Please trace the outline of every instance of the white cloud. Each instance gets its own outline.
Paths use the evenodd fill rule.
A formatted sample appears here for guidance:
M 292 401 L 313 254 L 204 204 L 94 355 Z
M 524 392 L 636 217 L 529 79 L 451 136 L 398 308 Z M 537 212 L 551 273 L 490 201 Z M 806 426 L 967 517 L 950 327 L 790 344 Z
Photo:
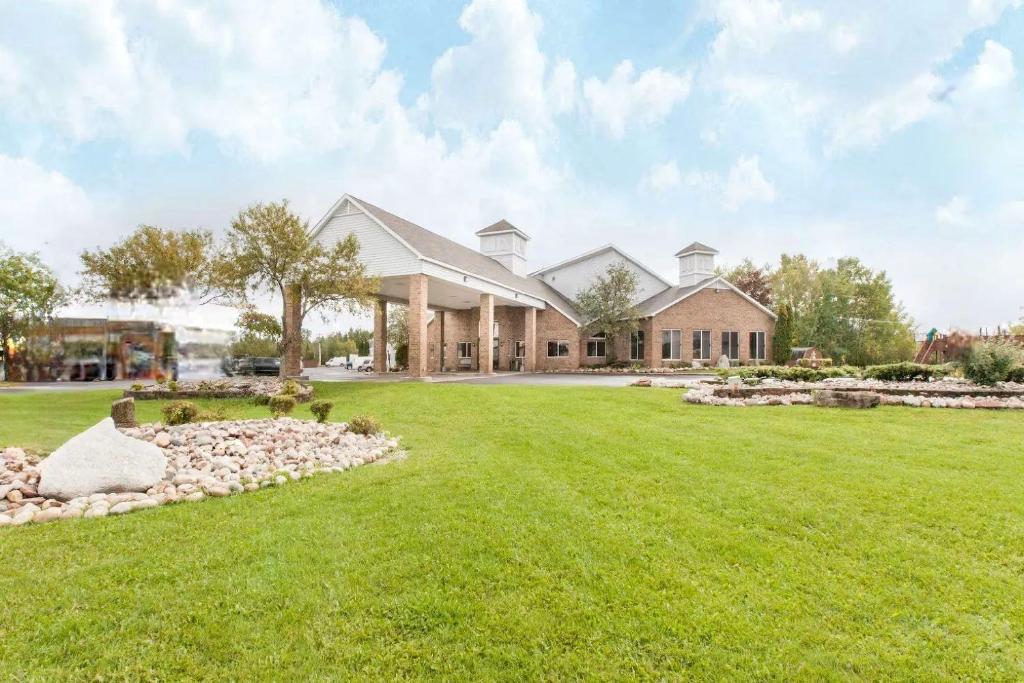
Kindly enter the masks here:
M 73 143 L 107 137 L 125 139 L 138 149 L 187 151 L 192 132 L 213 134 L 224 146 L 263 159 L 277 158 L 287 153 L 321 147 L 337 148 L 364 137 L 395 99 L 401 79 L 381 68 L 386 46 L 360 19 L 348 18 L 317 0 L 300 0 L 285 4 L 255 4 L 242 0 L 221 0 L 207 3 L 88 3 L 56 5 L 22 2 L 6 10 L 0 37 L 9 54 L 0 73 L 0 93 L 6 93 L 5 107 L 25 123 L 52 125 Z
M 730 170 L 723 192 L 723 205 L 729 210 L 734 211 L 744 204 L 750 202 L 771 203 L 776 199 L 775 186 L 763 176 L 760 167 L 760 159 L 756 156 L 748 157 L 743 155 Z
M 935 219 L 937 223 L 948 226 L 957 227 L 961 227 L 967 225 L 968 221 L 968 201 L 965 197 L 959 196 L 953 196 L 949 202 L 938 207 L 935 212 Z
M 650 190 L 656 193 L 662 193 L 680 187 L 682 183 L 682 177 L 679 169 L 675 161 L 671 161 L 664 163 L 652 165 L 642 179 L 640 184 L 642 189 Z
M 769 50 L 779 38 L 787 34 L 814 31 L 822 26 L 822 15 L 817 11 L 786 11 L 779 0 L 720 0 L 712 11 L 716 20 L 723 28 L 716 37 L 713 50 L 720 54 L 727 53 L 733 50 L 763 52 Z
M 560 60 L 548 74 L 547 60 L 537 44 L 543 22 L 527 5 L 526 0 L 473 0 L 460 15 L 459 26 L 472 37 L 470 44 L 449 48 L 433 64 L 431 108 L 436 123 L 444 127 L 477 131 L 491 128 L 505 118 L 515 119 L 530 127 L 549 125 L 553 114 L 570 111 L 575 101 L 576 76 L 574 66 L 566 60 Z
M 1015 70 L 1012 51 L 994 40 L 987 40 L 977 62 L 971 69 L 963 80 L 960 91 L 973 96 L 982 95 L 987 92 L 1003 88 L 1011 84 L 1015 76 Z
M 859 45 L 861 40 L 860 36 L 856 31 L 849 27 L 841 24 L 831 31 L 831 42 L 834 50 L 840 54 L 846 54 L 850 52 Z
M 886 135 L 899 131 L 940 111 L 943 106 L 942 98 L 947 86 L 941 78 L 930 73 L 925 73 L 894 91 L 871 102 L 861 109 L 842 116 L 838 121 L 832 137 L 831 151 L 841 151 L 852 147 L 877 144 Z
M 997 212 L 997 220 L 1004 226 L 1018 229 L 1024 231 L 1024 199 L 1007 202 L 1000 206 Z
M 614 138 L 623 138 L 628 127 L 653 125 L 664 120 L 676 104 L 686 99 L 690 91 L 692 77 L 690 73 L 676 74 L 655 67 L 637 74 L 632 61 L 624 60 L 616 66 L 606 82 L 593 77 L 584 81 L 583 92 L 591 117 Z
M 764 176 L 761 170 L 759 155 L 749 156 L 744 155 L 737 159 L 724 179 L 719 174 L 709 171 L 691 170 L 681 179 L 686 186 L 705 196 L 711 197 L 728 212 L 734 212 L 744 205 L 750 203 L 773 203 L 777 197 L 774 184 Z

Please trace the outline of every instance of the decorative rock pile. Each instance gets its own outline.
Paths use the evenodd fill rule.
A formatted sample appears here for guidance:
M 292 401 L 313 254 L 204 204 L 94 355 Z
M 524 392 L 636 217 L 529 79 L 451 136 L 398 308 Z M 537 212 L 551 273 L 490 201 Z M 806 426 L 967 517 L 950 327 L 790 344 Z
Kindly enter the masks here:
M 954 378 L 933 381 L 893 382 L 845 378 L 826 379 L 820 382 L 799 382 L 768 379 L 752 384 L 736 377 L 728 379 L 724 388 L 721 383 L 701 382 L 692 385 L 682 400 L 691 403 L 722 406 L 807 405 L 814 403 L 814 392 L 860 393 L 877 393 L 881 405 L 900 405 L 918 407 L 966 409 L 1002 409 L 1017 410 L 1024 409 L 1024 385 L 1013 383 L 1000 383 L 994 387 L 982 387 L 966 380 Z M 741 387 L 742 391 L 733 392 L 740 395 L 729 395 L 728 387 Z
M 683 400 L 689 403 L 720 406 L 734 406 L 738 407 L 749 406 L 787 405 L 809 405 L 813 403 L 813 397 L 811 393 L 795 391 L 791 393 L 779 395 L 754 395 L 743 398 L 736 398 L 717 396 L 715 394 L 716 385 L 701 382 L 694 385 L 683 395 Z
M 229 377 L 208 380 L 180 381 L 176 382 L 176 391 L 171 391 L 168 383 L 147 385 L 140 390 L 126 390 L 124 396 L 138 399 L 201 398 L 242 398 L 260 396 L 272 396 L 282 393 L 285 381 L 277 377 Z M 295 396 L 297 402 L 302 403 L 310 400 L 314 394 L 312 385 L 299 383 L 299 391 Z
M 281 485 L 322 472 L 339 472 L 381 459 L 398 447 L 398 440 L 382 434 L 367 436 L 349 432 L 345 423 L 320 423 L 287 418 L 189 424 L 171 427 L 155 424 L 120 430 L 127 436 L 151 443 L 162 450 L 168 461 L 163 480 L 144 492 L 116 493 L 97 493 L 64 501 L 39 495 L 40 471 L 38 460 L 19 448 L 8 448 L 0 453 L 0 527 L 83 517 L 88 518 L 122 514 L 180 501 L 198 501 L 208 497 L 219 497 Z

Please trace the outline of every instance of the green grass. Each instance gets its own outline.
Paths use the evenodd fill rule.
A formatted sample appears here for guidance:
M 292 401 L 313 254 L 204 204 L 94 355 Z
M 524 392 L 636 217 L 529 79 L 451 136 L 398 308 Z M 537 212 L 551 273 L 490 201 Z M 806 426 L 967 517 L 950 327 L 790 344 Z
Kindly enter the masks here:
M 1024 415 L 1008 413 L 892 408 L 850 413 L 806 407 L 734 409 L 684 405 L 676 390 L 354 383 L 317 385 L 318 396 L 335 401 L 334 419 L 370 413 L 405 440 L 409 459 L 298 482 L 280 489 L 108 518 L 0 530 L 0 678 L 7 680 L 186 680 L 493 679 L 1020 680 L 1024 667 Z M 107 414 L 112 393 L 0 395 L 0 443 L 48 449 Z M 222 401 L 236 415 L 263 416 L 268 409 Z M 141 418 L 156 419 L 159 403 L 138 402 Z

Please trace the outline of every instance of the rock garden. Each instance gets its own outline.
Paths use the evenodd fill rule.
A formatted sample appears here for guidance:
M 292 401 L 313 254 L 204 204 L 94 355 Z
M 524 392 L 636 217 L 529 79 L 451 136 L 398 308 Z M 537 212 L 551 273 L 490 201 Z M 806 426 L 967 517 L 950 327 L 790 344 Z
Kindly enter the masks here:
M 0 526 L 117 515 L 167 504 L 254 491 L 327 472 L 340 472 L 397 455 L 398 439 L 385 435 L 373 418 L 357 417 L 346 423 L 325 422 L 330 406 L 327 402 L 315 402 L 317 422 L 281 417 L 263 419 L 192 422 L 175 425 L 160 423 L 118 428 L 110 417 L 74 437 L 43 460 L 14 447 L 0 451 Z
M 207 380 L 187 381 L 168 380 L 148 385 L 137 384 L 125 391 L 124 396 L 142 400 L 151 399 L 237 398 L 269 397 L 282 394 L 293 395 L 298 403 L 303 403 L 312 399 L 313 389 L 311 385 L 301 383 L 295 380 L 287 380 L 276 377 L 230 377 Z

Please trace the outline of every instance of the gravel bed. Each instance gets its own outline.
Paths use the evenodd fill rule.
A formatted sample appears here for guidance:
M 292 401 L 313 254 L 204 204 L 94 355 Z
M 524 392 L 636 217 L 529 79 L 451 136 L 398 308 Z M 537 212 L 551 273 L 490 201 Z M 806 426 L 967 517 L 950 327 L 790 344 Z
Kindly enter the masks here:
M 348 431 L 346 423 L 321 423 L 287 418 L 187 424 L 171 427 L 155 424 L 119 430 L 128 436 L 150 442 L 162 449 L 168 461 L 164 480 L 144 493 L 98 493 L 65 501 L 39 496 L 39 459 L 19 448 L 8 448 L 0 452 L 0 527 L 83 517 L 88 518 L 122 514 L 181 501 L 200 501 L 207 497 L 222 497 L 284 484 L 322 472 L 340 472 L 397 454 L 398 440 L 383 434 L 367 436 Z
M 813 403 L 813 392 L 817 390 L 865 391 L 879 394 L 881 405 L 901 405 L 914 407 L 968 409 L 1000 409 L 1017 410 L 1024 409 L 1024 385 L 1003 382 L 994 389 L 979 386 L 964 380 L 945 380 L 929 382 L 886 382 L 871 380 L 834 379 L 811 383 L 774 380 L 769 379 L 759 384 L 749 385 L 734 381 L 727 384 L 701 382 L 692 385 L 682 399 L 689 403 L 724 406 L 808 405 Z

